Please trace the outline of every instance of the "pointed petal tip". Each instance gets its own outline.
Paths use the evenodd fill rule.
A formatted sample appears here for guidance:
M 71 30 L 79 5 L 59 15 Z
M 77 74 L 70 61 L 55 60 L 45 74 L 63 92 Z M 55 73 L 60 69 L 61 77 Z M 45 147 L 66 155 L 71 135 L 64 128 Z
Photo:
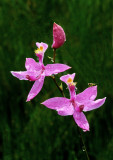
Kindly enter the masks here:
M 107 97 L 104 97 L 103 99 L 103 103 L 105 103 Z
M 95 87 L 94 88 L 97 93 L 97 85 L 91 87 Z
M 15 77 L 14 71 L 10 71 L 11 74 Z
M 37 42 L 36 43 L 37 48 L 38 46 L 38 45 L 41 43 Z
M 88 123 L 85 127 L 81 127 L 81 126 L 78 125 L 78 128 L 79 126 L 81 130 L 82 128 L 83 133 L 84 132 L 90 131 L 90 128 Z
M 9 72 L 13 75 L 15 71 L 11 71 Z
M 59 26 L 58 24 L 54 22 L 53 24 L 53 28 Z
M 44 102 L 39 103 L 43 105 L 44 105 Z
M 97 85 L 96 85 L 92 87 L 96 88 L 94 89 L 97 89 Z
M 66 64 L 67 68 L 66 70 L 73 68 L 71 67 L 67 65 Z
M 28 102 L 32 99 L 27 98 L 26 102 Z
M 26 102 L 27 102 L 31 101 L 34 97 L 29 94 L 28 94 Z
M 76 73 L 74 73 L 73 72 L 72 77 L 75 77 Z M 71 68 L 72 68 L 72 67 L 71 66 Z
M 90 131 L 90 129 L 83 129 L 83 133 L 84 132 Z
M 10 71 L 11 74 L 15 77 L 17 77 L 15 75 L 15 71 Z
M 90 128 L 88 123 L 86 126 L 82 128 L 83 132 L 85 132 L 90 131 Z
M 30 60 L 32 60 L 32 58 L 26 58 L 26 59 L 25 63 L 26 62 Z M 33 58 L 33 60 L 34 60 L 34 59 Z
M 106 98 L 105 96 L 102 100 L 101 98 L 101 103 L 100 108 L 105 102 Z
M 69 66 L 68 66 L 69 69 L 73 68 Z

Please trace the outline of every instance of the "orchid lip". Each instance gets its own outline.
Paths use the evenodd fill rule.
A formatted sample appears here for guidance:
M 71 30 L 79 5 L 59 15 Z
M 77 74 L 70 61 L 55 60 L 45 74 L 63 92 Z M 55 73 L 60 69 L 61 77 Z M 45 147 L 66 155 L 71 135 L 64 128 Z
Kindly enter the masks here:
M 77 82 L 73 82 L 73 80 L 70 76 L 67 80 L 67 84 L 70 86 L 76 86 Z
M 44 49 L 43 50 L 43 46 L 41 46 L 35 50 L 35 53 L 38 54 L 42 54 Z
M 70 76 L 67 80 L 67 81 L 68 84 L 72 84 L 73 82 L 73 80 Z

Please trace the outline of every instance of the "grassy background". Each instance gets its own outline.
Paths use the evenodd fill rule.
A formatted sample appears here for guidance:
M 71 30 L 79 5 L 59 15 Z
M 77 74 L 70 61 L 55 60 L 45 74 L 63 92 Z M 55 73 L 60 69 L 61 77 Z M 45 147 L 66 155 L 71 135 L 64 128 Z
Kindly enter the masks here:
M 50 46 L 45 54 L 44 64 L 51 63 L 47 56 L 52 56 L 53 52 L 51 48 L 52 42 L 52 32 L 53 22 L 57 23 L 63 27 L 65 31 L 67 39 L 66 43 L 62 47 L 57 50 L 56 62 L 65 63 L 71 66 L 73 68 L 63 74 L 70 73 L 76 72 L 76 76 L 75 81 L 77 81 L 78 93 L 84 90 L 89 82 L 93 82 L 98 84 L 98 98 L 107 97 L 106 103 L 100 109 L 85 113 L 90 124 L 90 132 L 82 133 L 86 144 L 90 159 L 93 160 L 112 160 L 113 156 L 113 89 L 112 85 L 113 79 L 113 63 L 111 26 L 112 16 L 112 9 L 111 0 L 72 0 L 68 1 L 60 0 L 45 0 L 41 1 L 37 0 L 11 0 L 1 0 L 0 3 L 0 79 L 0 160 L 71 160 L 86 160 L 86 156 L 81 141 L 80 136 L 75 123 L 71 116 L 64 117 L 58 116 L 56 112 L 48 109 L 44 106 L 40 105 L 41 102 L 51 97 L 57 96 L 61 96 L 58 90 L 51 79 L 47 76 L 42 90 L 39 95 L 30 102 L 25 102 L 29 91 L 33 83 L 25 81 L 20 81 L 11 75 L 10 72 L 12 70 L 16 71 L 25 70 L 24 64 L 26 57 L 31 57 L 35 59 L 34 50 L 36 49 L 35 42 L 45 42 Z M 60 84 L 59 78 L 62 74 L 58 74 L 58 83 Z M 69 97 L 67 89 L 65 95 Z

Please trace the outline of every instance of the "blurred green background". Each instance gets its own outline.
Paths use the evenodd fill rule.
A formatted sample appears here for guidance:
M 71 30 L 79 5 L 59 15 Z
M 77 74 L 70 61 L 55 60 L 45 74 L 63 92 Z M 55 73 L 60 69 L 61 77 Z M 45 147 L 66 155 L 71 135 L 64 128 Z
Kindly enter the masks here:
M 111 25 L 112 21 L 112 5 L 111 0 L 71 0 L 67 1 L 61 0 L 42 0 L 1 0 L 0 3 L 0 160 L 87 160 L 76 124 L 71 116 L 63 117 L 57 115 L 56 111 L 51 110 L 40 104 L 40 103 L 49 98 L 56 96 L 62 96 L 51 78 L 46 77 L 43 88 L 39 94 L 30 102 L 26 102 L 27 95 L 33 83 L 28 81 L 20 81 L 11 75 L 10 71 L 16 71 L 25 70 L 25 57 L 31 57 L 37 60 L 34 51 L 36 49 L 35 42 L 45 42 L 50 46 L 45 54 L 44 64 L 51 63 L 47 56 L 53 56 L 53 51 L 51 47 L 52 43 L 52 32 L 53 22 L 55 22 L 63 27 L 65 31 L 67 40 L 63 46 L 57 50 L 56 62 L 71 65 L 72 69 L 57 76 L 57 80 L 60 86 L 59 77 L 64 74 L 76 72 L 76 76 L 75 81 L 77 81 L 78 93 L 88 87 L 88 83 L 91 82 L 97 83 L 98 87 L 98 98 L 107 97 L 106 103 L 100 109 L 85 113 L 90 125 L 90 132 L 82 132 L 85 143 L 91 160 L 113 160 L 113 85 L 113 65 L 112 42 L 112 29 Z M 65 90 L 66 97 L 69 97 L 68 90 Z M 65 84 L 62 85 L 66 88 Z

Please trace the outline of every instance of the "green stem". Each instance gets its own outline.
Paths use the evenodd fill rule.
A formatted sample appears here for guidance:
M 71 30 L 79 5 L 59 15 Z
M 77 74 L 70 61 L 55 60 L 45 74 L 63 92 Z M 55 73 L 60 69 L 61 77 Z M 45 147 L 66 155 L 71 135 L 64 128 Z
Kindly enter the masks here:
M 85 144 L 81 131 L 79 127 L 78 128 L 82 142 L 84 149 L 85 152 L 88 160 L 90 160 L 87 150 Z
M 55 47 L 53 50 L 53 63 L 55 63 L 56 51 Z
M 55 83 L 57 87 L 61 93 L 64 98 L 65 96 L 63 90 L 60 88 L 55 78 L 55 76 L 51 76 L 51 77 Z
M 55 74 L 54 76 L 51 76 L 51 77 L 55 83 L 57 87 L 61 93 L 64 98 L 65 96 L 63 90 L 60 88 L 55 78 Z M 53 63 L 55 63 L 56 51 L 55 47 L 53 50 Z
M 85 144 L 81 131 L 79 127 L 78 127 L 80 135 L 84 149 L 85 152 L 87 157 L 87 160 L 90 160 L 88 154 Z M 63 90 L 60 88 L 55 78 L 55 76 L 51 76 L 51 77 L 55 83 L 57 87 L 61 93 L 64 98 L 65 96 Z M 56 51 L 56 49 L 53 49 L 53 63 L 55 63 Z

